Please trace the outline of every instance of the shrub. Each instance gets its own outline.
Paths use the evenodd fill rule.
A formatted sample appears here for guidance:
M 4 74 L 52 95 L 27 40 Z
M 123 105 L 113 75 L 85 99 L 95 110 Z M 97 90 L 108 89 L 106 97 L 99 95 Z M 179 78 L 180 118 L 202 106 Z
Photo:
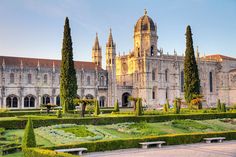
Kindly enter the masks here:
M 137 116 L 141 116 L 142 114 L 142 99 L 138 99 L 135 105 L 136 105 L 135 115 Z
M 226 112 L 226 105 L 227 104 L 223 103 L 221 105 L 221 110 L 222 112 Z
M 22 148 L 35 147 L 36 147 L 36 141 L 34 132 L 33 123 L 31 119 L 29 118 L 25 128 L 24 135 L 22 143 Z
M 62 118 L 62 112 L 60 108 L 58 111 L 57 109 L 57 114 L 56 112 L 57 118 Z
M 24 157 L 78 157 L 80 156 L 76 156 L 71 154 L 59 152 L 54 151 L 50 150 L 35 148 L 28 148 L 23 150 Z
M 167 99 L 166 98 L 166 103 L 168 110 L 170 107 L 169 100 Z
M 217 101 L 217 111 L 220 112 L 221 112 L 221 103 L 219 98 Z
M 56 118 L 47 119 L 37 118 L 39 119 L 34 119 L 34 126 L 35 128 L 43 126 L 48 126 L 58 124 L 80 124 L 78 125 L 85 124 L 100 125 L 107 124 L 111 124 L 127 122 L 139 122 L 143 121 L 152 122 L 160 122 L 169 121 L 177 119 L 182 119 L 203 120 L 211 119 L 224 118 L 236 118 L 236 112 L 231 112 L 233 113 L 207 113 L 203 114 L 203 113 L 182 114 L 175 114 L 155 115 L 156 116 L 150 115 L 145 115 L 136 117 L 131 115 L 132 116 L 112 117 L 96 117 L 76 118 L 64 118 L 60 119 Z M 0 125 L 2 128 L 9 129 L 21 129 L 25 127 L 27 120 L 25 119 L 17 119 L 11 120 L 13 119 L 5 120 L 7 119 L 3 120 L 0 119 Z
M 169 110 L 168 105 L 169 104 L 164 104 L 163 108 L 163 112 L 168 112 L 168 108 Z
M 179 114 L 180 112 L 180 106 L 176 100 L 174 102 L 174 112 L 175 114 Z
M 117 99 L 114 105 L 114 112 L 119 112 L 119 104 Z
M 97 116 L 100 114 L 100 110 L 98 102 L 98 100 L 95 100 L 94 111 L 94 115 Z

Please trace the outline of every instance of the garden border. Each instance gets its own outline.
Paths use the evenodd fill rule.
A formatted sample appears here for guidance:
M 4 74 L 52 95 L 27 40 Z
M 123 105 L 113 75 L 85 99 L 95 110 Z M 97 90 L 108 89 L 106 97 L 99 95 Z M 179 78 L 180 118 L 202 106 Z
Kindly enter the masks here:
M 79 124 L 77 125 L 86 124 L 98 125 L 113 124 L 127 122 L 139 122 L 143 121 L 150 122 L 161 122 L 174 120 L 181 119 L 203 120 L 222 118 L 236 118 L 236 113 L 203 113 L 199 114 L 179 114 L 159 115 L 153 115 L 133 116 L 112 117 L 95 117 L 75 118 L 57 118 L 45 119 L 33 118 L 34 126 L 35 128 L 43 126 L 48 126 L 58 124 Z M 24 129 L 27 122 L 27 118 L 23 118 L 21 119 L 13 119 L 5 120 L 7 119 L 1 120 L 0 118 L 0 128 L 11 129 Z

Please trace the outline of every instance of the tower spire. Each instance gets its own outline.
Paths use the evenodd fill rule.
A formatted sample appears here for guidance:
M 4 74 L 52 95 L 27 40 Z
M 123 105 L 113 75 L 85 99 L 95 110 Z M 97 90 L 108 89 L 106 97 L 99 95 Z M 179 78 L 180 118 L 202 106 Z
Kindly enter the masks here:
M 113 41 L 112 33 L 112 29 L 110 28 L 109 36 L 107 44 L 107 47 L 114 47 L 115 45 Z
M 96 50 L 100 49 L 98 35 L 98 33 L 96 33 L 96 36 L 94 44 L 93 49 L 97 49 Z

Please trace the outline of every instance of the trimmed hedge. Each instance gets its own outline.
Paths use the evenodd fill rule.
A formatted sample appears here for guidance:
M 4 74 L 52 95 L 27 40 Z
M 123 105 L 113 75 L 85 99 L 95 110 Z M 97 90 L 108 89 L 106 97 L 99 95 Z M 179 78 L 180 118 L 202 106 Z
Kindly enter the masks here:
M 24 157 L 80 157 L 76 155 L 76 156 L 71 154 L 59 152 L 57 152 L 50 150 L 35 148 L 25 148 L 24 150 L 23 148 Z
M 55 150 L 54 149 L 74 148 L 83 147 L 88 148 L 88 152 L 106 151 L 109 150 L 125 149 L 130 148 L 138 148 L 140 147 L 139 143 L 141 142 L 158 141 L 166 141 L 166 144 L 169 145 L 187 144 L 194 143 L 198 143 L 203 141 L 203 138 L 212 137 L 226 137 L 226 140 L 235 140 L 236 138 L 236 131 L 232 131 L 228 132 L 222 132 L 202 133 L 197 133 L 179 134 L 169 135 L 153 136 L 141 138 L 131 138 L 115 140 L 105 140 L 101 141 L 87 142 L 75 144 L 60 145 L 56 146 L 49 147 L 45 147 L 43 148 Z
M 79 124 L 77 125 L 86 124 L 98 125 L 113 124 L 127 122 L 139 122 L 143 121 L 150 122 L 158 122 L 169 121 L 179 119 L 185 119 L 200 120 L 204 120 L 222 118 L 236 118 L 236 113 L 216 113 L 218 114 L 212 113 L 205 113 L 203 114 L 181 114 L 161 115 L 156 115 L 154 116 L 150 115 L 146 115 L 135 117 L 136 116 L 115 117 L 95 117 L 75 118 L 65 118 L 59 119 L 55 118 L 49 119 L 33 119 L 34 126 L 35 128 L 43 126 L 48 126 L 58 124 Z M 21 129 L 25 128 L 26 123 L 28 119 L 20 119 L 12 120 L 8 119 L 10 120 L 0 120 L 0 126 L 1 128 L 10 129 Z

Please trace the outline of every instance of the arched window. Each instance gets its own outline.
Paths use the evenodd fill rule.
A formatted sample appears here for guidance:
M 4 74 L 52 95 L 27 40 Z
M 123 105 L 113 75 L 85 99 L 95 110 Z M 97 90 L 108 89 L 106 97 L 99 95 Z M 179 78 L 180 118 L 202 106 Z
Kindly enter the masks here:
M 155 73 L 156 69 L 153 69 L 152 72 L 152 80 L 154 81 L 156 79 L 156 75 L 155 77 L 156 73 Z
M 99 103 L 100 107 L 104 107 L 105 105 L 105 97 L 103 96 L 102 95 L 99 99 Z
M 45 105 L 50 103 L 50 99 L 49 95 L 45 95 L 47 94 L 43 95 L 42 100 L 42 104 L 44 104 Z
M 11 73 L 10 76 L 10 83 L 14 83 L 14 73 Z
M 209 84 L 210 92 L 213 92 L 213 76 L 211 71 L 209 74 Z
M 35 100 L 34 96 L 30 95 L 29 95 L 25 97 L 24 100 L 24 107 L 35 107 Z
M 32 82 L 32 75 L 30 74 L 28 74 L 28 84 L 31 84 Z
M 166 99 L 168 99 L 168 88 L 166 88 Z
M 168 69 L 166 69 L 165 72 L 165 81 L 168 82 Z
M 151 48 L 150 54 L 151 52 L 151 54 L 149 55 L 154 56 L 154 49 L 152 45 Z
M 18 106 L 18 100 L 16 96 L 14 95 L 10 95 L 12 96 L 8 96 L 6 99 L 6 104 L 7 108 L 17 108 Z
M 47 84 L 48 80 L 48 78 L 47 74 L 44 74 L 44 84 Z
M 157 91 L 156 92 L 157 88 L 155 87 L 153 87 L 152 94 L 152 99 L 156 99 L 156 95 Z
M 87 85 L 90 85 L 90 76 L 87 76 Z
M 181 77 L 180 75 L 181 79 L 180 77 L 181 85 L 181 92 L 184 92 L 184 73 L 185 72 L 181 71 Z
M 105 84 L 105 80 L 104 76 L 101 76 L 100 79 L 100 86 L 104 86 Z
M 59 94 L 56 98 L 56 105 L 60 106 L 60 96 Z

